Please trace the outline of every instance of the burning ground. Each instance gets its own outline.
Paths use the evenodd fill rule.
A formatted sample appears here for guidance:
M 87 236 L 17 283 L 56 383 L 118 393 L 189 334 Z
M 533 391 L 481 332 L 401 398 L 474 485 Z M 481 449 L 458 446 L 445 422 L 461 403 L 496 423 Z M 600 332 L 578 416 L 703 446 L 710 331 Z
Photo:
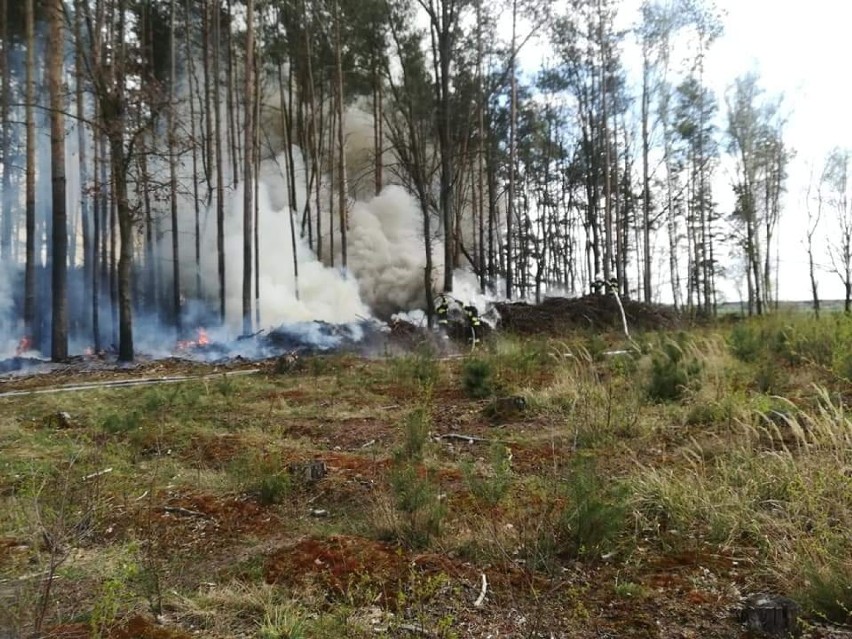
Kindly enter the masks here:
M 720 335 L 705 330 L 679 345 L 683 354 L 704 360 L 687 394 L 669 402 L 651 398 L 647 385 L 666 338 L 639 336 L 642 348 L 613 358 L 600 349 L 625 350 L 617 335 L 524 339 L 501 336 L 463 357 L 439 358 L 424 351 L 376 360 L 338 352 L 208 364 L 172 358 L 140 364 L 132 370 L 57 370 L 46 375 L 4 378 L 2 391 L 36 391 L 68 384 L 184 377 L 171 384 L 87 388 L 76 391 L 0 397 L 0 628 L 24 636 L 38 626 L 42 637 L 432 636 L 437 637 L 747 637 L 738 613 L 748 594 L 791 594 L 803 607 L 809 637 L 849 636 L 823 620 L 848 621 L 813 585 L 817 574 L 831 587 L 831 557 L 844 557 L 852 513 L 846 475 L 849 453 L 828 437 L 792 448 L 798 436 L 791 422 L 777 421 L 774 430 L 759 427 L 767 405 L 753 368 L 734 359 Z M 821 433 L 820 397 L 806 390 L 811 382 L 830 383 L 823 371 L 801 365 L 775 393 L 795 397 L 800 422 Z M 748 391 L 735 399 L 725 383 L 734 377 Z

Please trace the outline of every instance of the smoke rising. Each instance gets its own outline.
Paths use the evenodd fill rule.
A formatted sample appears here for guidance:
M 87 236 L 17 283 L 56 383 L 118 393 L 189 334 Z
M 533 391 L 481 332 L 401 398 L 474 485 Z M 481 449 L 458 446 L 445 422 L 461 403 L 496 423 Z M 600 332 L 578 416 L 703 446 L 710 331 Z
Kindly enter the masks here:
M 425 287 L 424 280 L 426 261 L 422 227 L 421 215 L 414 198 L 400 186 L 389 186 L 368 202 L 356 202 L 352 208 L 349 252 L 351 269 L 358 281 L 362 296 L 378 315 L 386 317 L 396 312 L 421 308 L 425 305 Z M 444 254 L 441 245 L 432 246 L 433 260 L 432 287 L 437 286 L 437 277 L 444 265 L 435 262 L 435 256 Z
M 322 264 L 298 234 L 299 221 L 291 210 L 274 206 L 273 202 L 280 201 L 281 193 L 276 191 L 283 182 L 266 172 L 266 178 L 261 177 L 257 186 L 258 210 L 260 314 L 262 326 L 275 326 L 283 323 L 315 320 L 333 323 L 346 323 L 369 317 L 370 311 L 360 298 L 357 282 L 345 273 Z M 226 201 L 225 232 L 226 279 L 226 321 L 231 330 L 239 330 L 242 316 L 243 248 L 243 186 L 239 185 Z M 216 223 L 206 225 L 202 241 L 205 248 L 202 252 L 202 278 L 205 290 L 215 295 L 218 291 L 218 274 L 216 244 Z M 296 225 L 296 250 L 299 274 L 296 278 L 291 239 L 291 223 Z
M 256 182 L 259 272 L 258 313 L 257 330 L 288 325 L 295 331 L 328 345 L 328 336 L 318 332 L 316 322 L 350 326 L 353 339 L 365 318 L 390 318 L 392 314 L 425 308 L 426 261 L 422 213 L 418 203 L 387 167 L 382 173 L 383 191 L 375 196 L 374 122 L 368 104 L 356 102 L 345 109 L 343 124 L 346 156 L 347 266 L 343 269 L 337 177 L 326 158 L 317 176 L 310 156 L 297 147 L 285 155 L 286 134 L 280 114 L 280 94 L 276 87 L 264 96 L 262 156 Z M 196 173 L 188 141 L 172 158 L 166 150 L 164 121 L 145 139 L 147 167 L 132 162 L 130 179 L 132 206 L 141 213 L 151 204 L 154 247 L 150 254 L 144 248 L 148 229 L 141 226 L 136 237 L 134 272 L 135 283 L 134 338 L 139 352 L 158 357 L 174 352 L 174 339 L 189 337 L 198 325 L 208 327 L 212 338 L 226 343 L 242 331 L 243 263 L 243 185 L 240 175 L 233 175 L 226 126 L 222 130 L 225 281 L 225 326 L 218 329 L 219 286 L 215 186 Z M 69 219 L 70 264 L 73 314 L 70 339 L 72 355 L 92 347 L 91 306 L 84 296 L 81 201 L 93 188 L 91 132 L 86 132 L 89 172 L 83 184 L 76 123 L 68 120 L 66 142 L 67 195 Z M 21 337 L 20 308 L 22 263 L 0 265 L 0 357 L 13 355 Z M 37 147 L 37 188 L 38 228 L 50 229 L 50 149 L 41 135 Z M 40 349 L 49 350 L 49 247 L 39 238 L 36 250 L 39 272 Z M 169 317 L 172 282 L 172 238 L 178 233 L 183 325 L 188 334 L 175 337 L 173 318 Z M 100 346 L 115 346 L 116 338 L 108 281 L 100 283 Z M 177 164 L 178 229 L 172 229 L 169 217 L 170 160 Z M 432 294 L 441 289 L 443 244 L 432 237 Z M 196 207 L 193 184 L 200 185 L 200 258 L 197 270 L 194 231 Z M 477 281 L 457 272 L 457 286 L 463 287 L 465 303 L 476 302 Z M 190 113 L 185 83 L 178 116 L 187 131 Z M 393 166 L 392 152 L 384 150 L 383 167 Z M 314 233 L 310 240 L 304 229 L 306 212 Z M 433 211 L 431 226 L 436 235 L 441 223 Z M 330 143 L 328 130 L 318 145 L 325 151 Z M 288 163 L 292 154 L 295 183 L 291 185 Z M 42 115 L 37 127 L 43 132 L 48 124 Z M 197 132 L 201 130 L 200 114 L 195 112 Z M 295 203 L 290 201 L 290 188 L 295 192 Z M 22 248 L 23 236 L 14 239 Z
M 17 341 L 15 337 L 17 325 L 14 315 L 15 306 L 13 285 L 15 274 L 11 264 L 3 261 L 0 265 L 0 359 L 14 354 L 17 346 Z

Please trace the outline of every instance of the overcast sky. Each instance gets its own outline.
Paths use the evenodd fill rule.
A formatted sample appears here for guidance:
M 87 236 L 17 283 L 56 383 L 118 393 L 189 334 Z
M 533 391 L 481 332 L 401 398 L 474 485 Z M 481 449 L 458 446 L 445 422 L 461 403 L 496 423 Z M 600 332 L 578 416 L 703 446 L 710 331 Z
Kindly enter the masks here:
M 732 79 L 754 69 L 760 74 L 762 85 L 769 93 L 784 93 L 784 109 L 790 116 L 785 138 L 796 154 L 790 168 L 790 176 L 781 225 L 781 248 L 780 295 L 782 299 L 807 299 L 810 295 L 804 234 L 806 216 L 804 194 L 810 175 L 810 168 L 815 162 L 818 176 L 824 156 L 833 146 L 852 146 L 852 125 L 849 114 L 852 109 L 852 81 L 847 67 L 852 56 L 849 33 L 852 26 L 852 1 L 843 0 L 717 0 L 717 5 L 726 12 L 725 33 L 710 52 L 707 62 L 707 78 L 721 96 Z M 825 273 L 819 276 L 821 297 L 838 298 L 844 294 L 837 275 Z M 817 260 L 828 266 L 827 256 L 823 254 Z
M 813 164 L 818 176 L 826 154 L 834 146 L 852 146 L 852 74 L 848 71 L 852 62 L 852 0 L 716 0 L 715 4 L 723 12 L 724 34 L 713 45 L 706 58 L 705 80 L 720 100 L 720 126 L 724 126 L 724 95 L 734 79 L 751 71 L 759 73 L 761 87 L 770 95 L 783 94 L 782 110 L 789 118 L 784 138 L 796 154 L 789 168 L 788 191 L 784 199 L 780 233 L 780 298 L 785 299 L 808 299 L 810 295 L 805 238 L 806 216 L 804 197 Z M 717 177 L 715 196 L 724 213 L 732 207 L 730 170 L 722 166 Z M 521 56 L 526 68 L 536 67 L 549 57 L 545 42 L 531 42 Z M 843 295 L 842 285 L 834 273 L 819 273 L 820 297 L 839 298 Z M 622 28 L 631 28 L 638 19 L 641 0 L 622 0 L 619 23 Z M 630 73 L 638 77 L 641 61 L 638 47 L 627 42 L 624 48 L 625 64 Z M 830 262 L 825 251 L 821 248 L 817 260 L 828 268 Z M 726 297 L 731 298 L 735 287 L 723 286 Z M 826 222 L 824 231 L 830 235 L 832 231 Z

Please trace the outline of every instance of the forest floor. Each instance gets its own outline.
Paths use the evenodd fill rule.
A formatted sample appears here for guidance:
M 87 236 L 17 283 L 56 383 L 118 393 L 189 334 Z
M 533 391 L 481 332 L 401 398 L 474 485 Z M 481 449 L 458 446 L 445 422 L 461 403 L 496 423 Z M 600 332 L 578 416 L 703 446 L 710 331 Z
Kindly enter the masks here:
M 617 334 L 522 338 L 499 336 L 457 357 L 438 357 L 427 348 L 397 357 L 368 359 L 342 353 L 211 365 L 178 359 L 151 361 L 127 368 L 81 365 L 1 378 L 0 395 L 0 636 L 65 638 L 296 637 L 597 637 L 713 638 L 754 636 L 739 619 L 745 598 L 760 592 L 792 596 L 803 605 L 803 632 L 809 637 L 852 637 L 835 611 L 820 605 L 801 568 L 816 555 L 800 547 L 809 532 L 821 534 L 823 522 L 806 522 L 792 495 L 787 514 L 769 482 L 781 471 L 804 482 L 814 468 L 835 468 L 840 451 L 824 446 L 804 463 L 801 456 L 778 471 L 790 435 L 779 421 L 777 436 L 756 426 L 769 398 L 730 356 L 717 332 L 694 330 L 687 352 L 702 353 L 701 386 L 673 401 L 650 401 L 644 389 L 661 338 L 647 334 L 648 351 L 608 356 L 625 346 Z M 818 372 L 792 368 L 785 389 L 801 403 L 816 406 L 808 388 Z M 749 481 L 736 474 L 742 465 L 767 494 L 755 501 L 736 489 Z M 849 498 L 835 496 L 832 527 L 849 522 Z M 159 378 L 165 382 L 139 387 L 110 383 Z M 735 403 L 724 403 L 724 397 L 739 383 Z

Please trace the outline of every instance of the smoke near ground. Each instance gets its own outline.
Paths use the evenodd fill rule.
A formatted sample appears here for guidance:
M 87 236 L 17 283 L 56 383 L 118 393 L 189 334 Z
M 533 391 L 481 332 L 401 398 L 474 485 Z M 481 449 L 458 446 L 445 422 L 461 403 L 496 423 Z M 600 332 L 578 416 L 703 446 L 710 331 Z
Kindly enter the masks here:
M 253 316 L 256 331 L 292 324 L 309 333 L 311 322 L 353 325 L 370 318 L 389 319 L 394 313 L 419 311 L 426 307 L 426 262 L 423 217 L 418 201 L 399 183 L 391 151 L 384 151 L 381 193 L 375 194 L 374 122 L 368 104 L 352 104 L 345 110 L 344 125 L 346 168 L 346 269 L 343 262 L 336 167 L 324 162 L 315 176 L 312 157 L 297 146 L 287 155 L 276 88 L 264 100 L 267 116 L 262 118 L 262 157 L 256 180 L 258 245 L 258 297 L 252 289 Z M 203 179 L 188 147 L 171 157 L 164 147 L 165 131 L 157 131 L 148 142 L 146 175 L 133 163 L 130 194 L 140 214 L 134 268 L 135 287 L 134 338 L 139 352 L 161 357 L 174 351 L 176 340 L 188 338 L 203 325 L 216 340 L 233 340 L 242 330 L 243 266 L 243 185 L 240 175 L 233 175 L 226 136 L 223 132 L 223 177 L 225 284 L 225 323 L 219 329 L 219 287 L 216 185 Z M 76 320 L 72 324 L 70 339 L 71 354 L 80 354 L 94 346 L 90 326 L 91 304 L 83 301 L 81 189 L 94 189 L 92 170 L 83 184 L 75 124 L 69 121 L 66 148 L 70 256 Z M 22 265 L 0 265 L 0 358 L 14 355 L 23 334 L 20 318 L 23 295 Z M 49 224 L 50 174 L 49 146 L 39 143 L 37 181 L 38 224 Z M 48 352 L 50 329 L 48 264 L 39 256 L 39 348 Z M 430 295 L 439 292 L 443 276 L 443 250 L 440 219 L 431 211 L 432 266 Z M 172 240 L 177 231 L 184 334 L 176 335 L 171 303 L 173 251 Z M 100 347 L 110 349 L 117 343 L 108 284 L 100 285 Z M 485 303 L 473 273 L 456 271 L 457 291 L 465 303 Z M 177 163 L 178 229 L 173 230 L 169 214 L 171 161 Z M 144 246 L 148 231 L 141 214 L 151 202 L 154 246 L 149 252 Z M 196 266 L 195 229 L 197 208 L 200 233 L 199 259 Z M 177 118 L 188 126 L 190 112 L 184 103 Z M 327 150 L 330 141 L 326 138 L 320 145 Z M 306 232 L 306 218 L 313 233 Z
M 14 318 L 14 296 L 15 292 L 13 287 L 14 271 L 11 264 L 5 263 L 0 263 L 0 359 L 14 353 L 17 346 L 16 329 L 17 323 Z

